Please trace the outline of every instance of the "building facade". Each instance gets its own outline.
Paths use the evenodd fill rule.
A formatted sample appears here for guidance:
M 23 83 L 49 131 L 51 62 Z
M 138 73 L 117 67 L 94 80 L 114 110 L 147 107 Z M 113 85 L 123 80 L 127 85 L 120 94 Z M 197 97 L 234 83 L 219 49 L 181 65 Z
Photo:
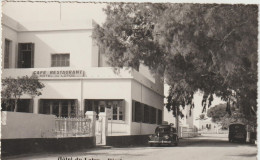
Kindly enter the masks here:
M 112 136 L 133 135 L 144 135 L 153 133 L 156 126 L 162 123 L 164 91 L 163 84 L 158 78 L 153 78 L 145 67 L 142 66 L 139 71 L 129 68 L 116 69 L 109 66 L 106 62 L 106 56 L 98 50 L 98 46 L 92 38 L 92 33 L 95 22 L 86 18 L 78 19 L 79 14 L 78 10 L 84 11 L 84 6 L 87 7 L 88 3 L 81 3 L 83 4 L 54 2 L 49 3 L 39 2 L 35 3 L 29 2 L 7 2 L 3 5 L 2 28 L 2 78 L 12 77 L 37 75 L 40 80 L 45 86 L 42 91 L 42 95 L 33 98 L 27 95 L 23 95 L 19 101 L 17 112 L 24 112 L 38 114 L 52 114 L 58 117 L 74 117 L 81 114 L 83 115 L 88 111 L 96 111 L 98 120 L 99 113 L 104 112 L 110 113 L 108 119 L 108 135 Z M 8 108 L 2 105 L 2 110 L 13 111 L 13 108 Z

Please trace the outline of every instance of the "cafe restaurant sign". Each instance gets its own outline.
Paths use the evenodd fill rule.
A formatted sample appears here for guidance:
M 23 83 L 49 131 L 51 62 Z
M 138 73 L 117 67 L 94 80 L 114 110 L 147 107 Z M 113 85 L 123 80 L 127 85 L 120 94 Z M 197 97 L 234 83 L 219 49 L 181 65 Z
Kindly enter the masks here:
M 46 71 L 42 70 L 44 71 L 34 71 L 33 74 L 38 76 L 40 78 L 55 77 L 83 77 L 84 75 L 84 71 L 82 70 L 55 70 L 51 71 L 53 70 Z

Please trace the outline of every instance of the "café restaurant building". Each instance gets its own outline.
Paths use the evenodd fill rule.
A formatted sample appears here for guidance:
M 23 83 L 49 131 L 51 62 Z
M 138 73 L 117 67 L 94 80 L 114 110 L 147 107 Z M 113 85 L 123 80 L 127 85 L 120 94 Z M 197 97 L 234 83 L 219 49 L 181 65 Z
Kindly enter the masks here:
M 130 68 L 125 68 L 117 69 L 110 67 L 106 62 L 106 56 L 102 54 L 97 45 L 91 36 L 95 21 L 83 18 L 80 20 L 66 19 L 66 14 L 70 11 L 70 17 L 79 16 L 71 14 L 73 10 L 78 11 L 88 4 L 66 3 L 55 2 L 49 3 L 39 2 L 35 3 L 27 2 L 8 2 L 3 6 L 2 29 L 2 79 L 8 77 L 12 77 L 37 75 L 40 80 L 45 86 L 42 91 L 42 95 L 33 98 L 24 94 L 18 104 L 17 112 L 24 112 L 38 114 L 52 114 L 58 117 L 73 117 L 80 113 L 84 114 L 88 111 L 96 111 L 98 120 L 99 113 L 104 112 L 109 108 L 112 112 L 107 123 L 114 125 L 108 128 L 108 135 L 113 136 L 122 136 L 145 135 L 153 133 L 156 126 L 162 123 L 163 113 L 163 101 L 164 97 L 163 84 L 158 78 L 154 78 L 146 67 L 142 66 L 137 70 Z M 20 17 L 31 16 L 23 21 Z M 54 9 L 50 14 L 48 8 Z M 45 19 L 36 18 L 37 16 L 44 17 Z M 13 107 L 8 109 L 13 112 Z M 2 106 L 2 110 L 5 110 L 5 106 Z M 16 12 L 12 12 L 15 8 Z

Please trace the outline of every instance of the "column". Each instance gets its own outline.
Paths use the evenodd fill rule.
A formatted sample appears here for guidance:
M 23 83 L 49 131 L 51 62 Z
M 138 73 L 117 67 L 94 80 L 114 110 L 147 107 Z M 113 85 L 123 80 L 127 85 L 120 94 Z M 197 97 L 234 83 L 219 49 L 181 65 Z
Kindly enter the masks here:
M 39 104 L 40 101 L 38 100 L 40 99 L 34 98 L 32 104 L 33 102 L 33 113 L 38 114 L 39 112 L 40 102 Z
M 102 124 L 101 122 L 102 126 L 101 125 L 102 129 L 102 134 L 101 132 L 102 136 L 101 134 L 102 138 L 101 136 L 102 140 L 102 144 L 105 145 L 106 145 L 106 137 L 108 133 L 108 123 L 107 116 L 106 112 L 102 112 L 98 114 L 100 115 L 99 116 L 102 120 Z

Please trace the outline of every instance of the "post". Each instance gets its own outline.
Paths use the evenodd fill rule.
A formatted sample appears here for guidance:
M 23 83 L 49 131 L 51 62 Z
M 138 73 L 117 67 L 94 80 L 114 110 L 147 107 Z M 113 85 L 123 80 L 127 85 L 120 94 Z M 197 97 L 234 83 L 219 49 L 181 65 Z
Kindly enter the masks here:
M 39 113 L 39 109 L 40 105 L 39 100 L 38 98 L 34 98 L 32 102 L 32 109 L 33 113 L 38 114 Z
M 102 120 L 102 124 L 101 122 L 102 126 L 101 125 L 102 130 L 101 128 L 102 132 L 101 133 L 102 145 L 106 145 L 106 137 L 108 133 L 108 127 L 107 129 L 108 123 L 106 112 L 102 112 L 100 113 L 99 114 L 99 115 Z
M 87 111 L 85 114 L 86 118 L 92 119 L 91 120 L 92 126 L 91 130 L 92 129 L 91 133 L 93 137 L 95 137 L 95 133 L 96 119 L 96 113 L 93 111 Z

